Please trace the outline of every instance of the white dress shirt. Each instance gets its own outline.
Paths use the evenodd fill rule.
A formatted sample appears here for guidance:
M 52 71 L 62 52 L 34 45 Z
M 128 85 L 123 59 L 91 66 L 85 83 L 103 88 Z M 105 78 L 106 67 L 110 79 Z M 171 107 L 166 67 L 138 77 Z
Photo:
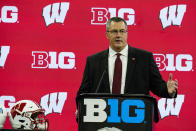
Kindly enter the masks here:
M 122 62 L 122 72 L 121 87 L 121 94 L 124 94 L 125 85 L 126 73 L 127 68 L 128 52 L 128 45 L 126 45 L 126 47 L 120 52 L 118 52 L 114 51 L 110 46 L 109 48 L 108 63 L 109 79 L 110 88 L 110 92 L 112 92 L 113 76 L 114 75 L 115 61 L 117 57 L 116 53 L 120 53 L 120 55 L 121 53 L 120 58 Z

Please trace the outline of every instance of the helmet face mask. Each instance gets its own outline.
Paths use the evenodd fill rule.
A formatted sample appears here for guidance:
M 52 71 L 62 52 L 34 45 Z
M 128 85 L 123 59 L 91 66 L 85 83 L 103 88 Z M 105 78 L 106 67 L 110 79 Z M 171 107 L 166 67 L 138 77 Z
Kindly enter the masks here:
M 48 128 L 48 121 L 49 120 L 45 119 L 44 110 L 36 103 L 32 101 L 28 100 L 23 100 L 18 102 L 10 109 L 10 111 L 9 116 L 11 124 L 14 129 L 22 129 L 39 130 L 47 130 Z
M 31 123 L 35 130 L 36 129 L 43 130 L 47 129 L 48 125 L 48 121 L 49 120 L 45 119 L 44 112 L 36 112 L 38 113 L 34 113 L 32 116 L 33 118 L 31 119 L 35 120 L 31 122 Z
M 3 129 L 5 121 L 7 116 L 7 112 L 4 106 L 0 104 L 0 129 Z

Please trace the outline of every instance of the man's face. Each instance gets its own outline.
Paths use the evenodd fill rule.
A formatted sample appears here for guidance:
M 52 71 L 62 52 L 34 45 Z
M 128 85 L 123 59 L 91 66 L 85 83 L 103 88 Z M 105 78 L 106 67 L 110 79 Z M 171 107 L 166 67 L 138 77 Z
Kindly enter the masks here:
M 124 23 L 125 22 L 120 21 L 122 22 L 116 22 L 112 21 L 106 34 L 107 37 L 110 43 L 111 48 L 116 51 L 119 52 L 124 49 L 124 48 L 127 44 L 127 32 L 126 27 Z

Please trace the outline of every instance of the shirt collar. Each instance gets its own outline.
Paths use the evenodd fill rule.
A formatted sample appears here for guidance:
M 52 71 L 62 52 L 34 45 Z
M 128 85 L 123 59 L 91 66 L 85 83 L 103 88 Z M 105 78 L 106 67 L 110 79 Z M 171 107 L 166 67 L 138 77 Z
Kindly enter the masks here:
M 115 57 L 116 53 L 119 53 L 124 56 L 128 56 L 128 44 L 127 44 L 124 49 L 119 52 L 114 51 L 110 46 L 109 49 L 109 56 L 113 57 L 114 55 Z

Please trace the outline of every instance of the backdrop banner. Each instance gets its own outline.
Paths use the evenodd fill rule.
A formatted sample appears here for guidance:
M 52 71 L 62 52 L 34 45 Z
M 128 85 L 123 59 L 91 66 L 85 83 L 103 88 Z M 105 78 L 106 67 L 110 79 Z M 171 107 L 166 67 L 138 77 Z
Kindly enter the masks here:
M 45 0 L 38 1 L 18 0 L 1 0 L 0 5 L 0 100 L 0 104 L 4 105 L 8 112 L 11 106 L 19 100 L 32 100 L 38 103 L 45 111 L 46 118 L 49 120 L 49 130 L 54 131 L 64 130 L 77 131 L 78 127 L 75 117 L 76 106 L 75 101 L 76 94 L 80 86 L 87 56 L 109 48 L 109 42 L 106 37 L 106 29 L 105 25 L 108 19 L 112 17 L 117 16 L 124 18 L 127 22 L 128 26 L 128 44 L 133 47 L 139 48 L 153 52 L 154 58 L 163 78 L 167 81 L 169 77 L 169 73 L 173 73 L 173 80 L 177 79 L 179 84 L 177 98 L 173 99 L 160 98 L 155 96 L 158 102 L 158 106 L 160 117 L 159 123 L 153 125 L 155 131 L 174 131 L 196 130 L 195 122 L 196 120 L 196 105 L 194 105 L 196 98 L 196 84 L 194 84 L 196 74 L 194 60 L 196 56 L 196 41 L 195 37 L 196 33 L 196 0 L 150 0 L 146 1 L 132 0 Z M 8 116 L 3 128 L 12 129 Z

